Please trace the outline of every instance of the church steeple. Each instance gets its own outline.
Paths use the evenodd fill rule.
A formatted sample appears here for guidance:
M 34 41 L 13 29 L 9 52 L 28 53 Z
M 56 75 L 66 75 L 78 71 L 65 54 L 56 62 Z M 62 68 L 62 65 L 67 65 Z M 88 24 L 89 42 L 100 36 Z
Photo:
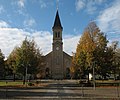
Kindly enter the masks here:
M 61 26 L 61 22 L 59 16 L 58 9 L 56 15 L 55 19 L 54 24 L 52 28 L 53 30 L 56 29 L 63 29 L 62 24 Z
M 63 79 L 64 77 L 64 76 L 63 72 L 64 74 L 63 69 L 64 69 L 63 66 L 64 66 L 63 63 L 63 47 L 62 36 L 62 32 L 63 28 L 60 21 L 58 10 L 57 10 L 55 19 L 54 24 L 52 28 L 53 32 L 53 43 L 52 44 L 53 48 L 52 46 L 53 51 L 52 52 L 52 62 L 53 60 L 52 65 L 53 71 L 52 75 L 53 73 L 53 78 L 56 79 Z
M 53 42 L 60 41 L 58 42 L 62 42 L 62 34 L 63 28 L 61 24 L 61 22 L 59 16 L 58 10 L 57 10 L 55 19 L 54 24 L 52 28 L 53 32 Z

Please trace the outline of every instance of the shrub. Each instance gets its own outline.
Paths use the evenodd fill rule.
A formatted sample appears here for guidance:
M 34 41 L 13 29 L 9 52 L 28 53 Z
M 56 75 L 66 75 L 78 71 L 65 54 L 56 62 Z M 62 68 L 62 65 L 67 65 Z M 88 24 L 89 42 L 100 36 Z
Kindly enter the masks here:
M 36 84 L 39 84 L 39 81 L 36 81 Z
M 28 86 L 33 86 L 34 84 L 30 82 L 29 81 Z

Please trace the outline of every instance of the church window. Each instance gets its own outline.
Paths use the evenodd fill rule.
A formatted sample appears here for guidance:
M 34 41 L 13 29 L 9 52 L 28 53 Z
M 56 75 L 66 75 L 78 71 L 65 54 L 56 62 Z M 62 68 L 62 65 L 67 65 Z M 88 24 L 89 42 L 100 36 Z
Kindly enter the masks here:
M 58 38 L 60 37 L 60 32 L 55 32 L 55 37 Z
M 55 36 L 57 39 L 57 32 L 55 32 Z
M 58 39 L 60 36 L 60 32 L 58 32 Z

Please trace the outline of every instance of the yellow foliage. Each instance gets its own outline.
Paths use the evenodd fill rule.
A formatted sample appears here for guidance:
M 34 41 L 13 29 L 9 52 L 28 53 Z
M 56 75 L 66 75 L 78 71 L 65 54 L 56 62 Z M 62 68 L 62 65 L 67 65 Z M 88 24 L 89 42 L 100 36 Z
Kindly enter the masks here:
M 76 67 L 78 65 L 79 67 L 82 66 L 78 64 L 79 62 L 79 60 L 81 52 L 85 54 L 86 58 L 86 61 L 85 61 L 88 67 L 89 66 L 90 66 L 92 62 L 92 61 L 94 58 L 93 53 L 95 50 L 97 46 L 96 43 L 97 36 L 100 31 L 98 27 L 97 29 L 96 26 L 92 31 L 91 33 L 91 30 L 86 30 L 81 37 L 77 46 L 76 53 L 74 57 L 73 56 L 73 61 Z

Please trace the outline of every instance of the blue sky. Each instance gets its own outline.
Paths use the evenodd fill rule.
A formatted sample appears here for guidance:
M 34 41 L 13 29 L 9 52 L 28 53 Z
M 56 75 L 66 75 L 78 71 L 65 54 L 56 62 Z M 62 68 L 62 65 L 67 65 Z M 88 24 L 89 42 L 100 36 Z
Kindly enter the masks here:
M 54 22 L 57 6 L 56 0 L 0 0 L 0 48 L 5 55 L 7 57 L 11 51 L 12 51 L 15 46 L 19 46 L 26 36 L 30 38 L 34 38 L 34 39 L 39 47 L 43 49 L 42 50 L 43 54 L 46 54 L 52 50 L 52 27 Z M 91 20 L 94 20 L 100 29 L 106 34 L 108 39 L 110 42 L 118 40 L 119 42 L 120 38 L 120 0 L 58 0 L 58 4 L 59 12 L 60 17 L 63 28 L 63 33 L 64 51 L 66 51 L 69 55 L 70 53 L 75 52 L 76 46 L 84 30 L 87 26 Z

